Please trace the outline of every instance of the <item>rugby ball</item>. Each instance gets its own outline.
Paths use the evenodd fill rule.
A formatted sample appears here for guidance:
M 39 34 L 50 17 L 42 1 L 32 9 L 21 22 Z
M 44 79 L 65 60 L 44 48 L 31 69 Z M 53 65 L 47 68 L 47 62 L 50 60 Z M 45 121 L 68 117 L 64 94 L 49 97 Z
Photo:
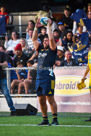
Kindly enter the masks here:
M 46 26 L 48 22 L 48 17 L 42 17 L 40 20 L 40 22 L 41 24 Z

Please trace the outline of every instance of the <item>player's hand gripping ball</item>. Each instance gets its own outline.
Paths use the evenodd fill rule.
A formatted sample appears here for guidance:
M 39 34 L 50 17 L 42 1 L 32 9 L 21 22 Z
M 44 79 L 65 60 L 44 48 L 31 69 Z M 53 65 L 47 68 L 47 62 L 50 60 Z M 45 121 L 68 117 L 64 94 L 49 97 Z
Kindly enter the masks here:
M 47 25 L 48 21 L 48 17 L 43 17 L 40 19 L 40 23 L 45 26 Z

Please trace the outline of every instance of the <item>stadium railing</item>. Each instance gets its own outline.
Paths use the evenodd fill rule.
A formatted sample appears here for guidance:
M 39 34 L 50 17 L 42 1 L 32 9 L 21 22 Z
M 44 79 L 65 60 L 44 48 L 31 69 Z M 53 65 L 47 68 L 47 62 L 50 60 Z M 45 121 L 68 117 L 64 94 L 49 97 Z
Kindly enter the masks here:
M 15 71 L 15 70 L 36 70 L 36 67 L 23 67 L 23 68 L 15 68 L 15 67 L 12 67 L 12 68 L 5 68 L 4 70 L 6 70 L 7 86 L 8 86 L 9 92 L 11 88 L 11 77 L 12 77 L 12 75 L 10 71 L 12 71 L 12 70 Z M 16 97 L 16 96 L 21 96 L 21 97 L 24 96 L 24 97 L 28 97 L 31 96 L 31 97 L 33 96 L 33 97 L 36 97 L 37 96 L 35 92 L 32 95 L 31 92 L 28 94 L 23 93 L 23 94 L 17 94 L 16 92 L 15 94 L 11 94 L 13 96 Z M 35 83 L 32 83 L 32 85 L 31 85 L 31 90 L 34 90 L 35 91 Z M 3 97 L 3 94 L 2 93 L 0 93 L 0 96 L 2 96 Z M 35 80 L 33 79 L 33 82 L 35 82 Z M 34 73 L 35 74 L 35 73 Z M 35 75 L 34 75 L 35 76 Z M 17 89 L 17 88 L 16 89 Z
M 9 24 L 6 24 L 6 31 L 8 32 L 6 32 L 9 36 L 11 32 L 14 31 L 18 32 L 19 36 L 19 37 L 23 37 L 23 36 L 26 32 L 26 28 L 28 25 L 28 21 L 31 20 L 35 21 L 35 20 L 37 13 L 38 12 L 21 12 L 17 13 L 11 13 L 6 16 L 9 16 Z M 1 36 L 4 37 L 4 35 Z

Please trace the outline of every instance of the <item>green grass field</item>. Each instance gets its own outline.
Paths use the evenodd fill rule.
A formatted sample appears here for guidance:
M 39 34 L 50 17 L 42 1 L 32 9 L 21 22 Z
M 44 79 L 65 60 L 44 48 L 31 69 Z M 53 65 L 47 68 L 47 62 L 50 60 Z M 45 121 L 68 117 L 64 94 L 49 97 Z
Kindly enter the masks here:
M 58 113 L 59 126 L 38 126 L 36 125 L 42 121 L 41 113 L 39 113 L 35 116 L 18 116 L 10 117 L 8 113 L 3 112 L 5 113 L 0 112 L 0 136 L 90 136 L 91 134 L 91 122 L 85 122 L 84 120 L 88 119 L 91 115 L 91 113 Z M 49 120 L 51 124 L 52 118 L 51 113 L 49 113 Z

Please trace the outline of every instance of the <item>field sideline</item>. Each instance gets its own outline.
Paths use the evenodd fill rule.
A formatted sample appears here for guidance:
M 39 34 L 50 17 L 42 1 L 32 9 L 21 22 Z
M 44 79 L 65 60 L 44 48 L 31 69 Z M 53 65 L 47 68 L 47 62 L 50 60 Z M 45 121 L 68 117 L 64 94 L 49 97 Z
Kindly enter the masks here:
M 91 115 L 91 113 L 58 113 L 59 126 L 38 126 L 37 124 L 41 122 L 42 120 L 41 113 L 39 113 L 35 116 L 18 116 L 10 117 L 9 114 L 10 113 L 0 112 L 0 136 L 82 136 L 80 135 L 86 136 L 90 136 L 91 134 L 91 122 L 85 122 L 84 120 L 88 119 Z M 48 114 L 50 123 L 51 123 L 52 119 L 51 113 Z

